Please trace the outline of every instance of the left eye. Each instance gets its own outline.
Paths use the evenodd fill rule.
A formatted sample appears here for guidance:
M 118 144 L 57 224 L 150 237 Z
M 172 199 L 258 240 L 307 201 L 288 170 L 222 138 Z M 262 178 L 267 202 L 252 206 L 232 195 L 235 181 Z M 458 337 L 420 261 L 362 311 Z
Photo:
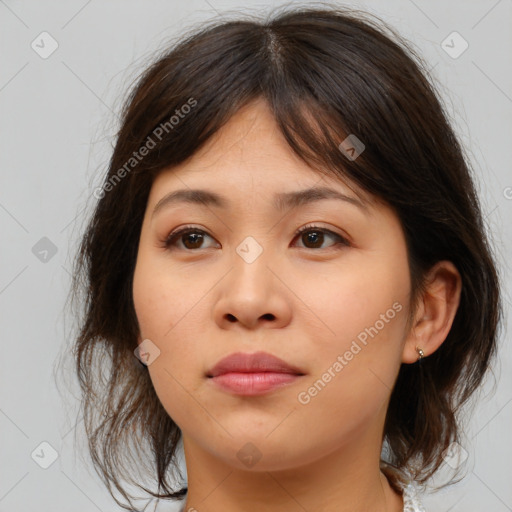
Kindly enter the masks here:
M 340 245 L 347 246 L 349 245 L 348 241 L 342 236 L 327 229 L 312 225 L 307 225 L 297 231 L 295 235 L 301 237 L 301 239 L 306 239 L 308 243 L 314 244 L 314 248 L 318 248 L 318 245 L 322 245 L 325 235 L 329 237 L 336 238 L 340 241 L 336 245 Z M 308 235 L 305 238 L 304 235 Z
M 165 247 L 169 250 L 176 247 L 183 250 L 205 249 L 201 246 L 205 236 L 212 238 L 203 230 L 193 227 L 188 226 L 182 228 L 177 231 L 170 234 L 165 241 Z M 349 246 L 348 241 L 342 236 L 327 229 L 312 225 L 307 225 L 297 231 L 294 238 L 300 237 L 306 244 L 310 244 L 313 246 L 307 248 L 315 249 L 322 248 L 325 236 L 337 239 L 339 241 L 333 245 Z M 182 243 L 183 247 L 179 247 L 178 241 Z

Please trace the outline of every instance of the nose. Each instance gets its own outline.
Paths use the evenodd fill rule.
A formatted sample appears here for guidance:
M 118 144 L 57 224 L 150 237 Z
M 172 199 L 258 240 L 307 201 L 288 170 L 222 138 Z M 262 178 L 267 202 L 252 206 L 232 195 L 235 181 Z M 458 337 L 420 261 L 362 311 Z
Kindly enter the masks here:
M 282 328 L 291 322 L 291 303 L 293 294 L 284 281 L 279 268 L 272 264 L 263 252 L 258 258 L 251 262 L 236 254 L 232 262 L 232 267 L 225 277 L 219 284 L 213 312 L 214 318 L 221 329 L 230 329 L 239 328 L 254 330 L 258 328 Z

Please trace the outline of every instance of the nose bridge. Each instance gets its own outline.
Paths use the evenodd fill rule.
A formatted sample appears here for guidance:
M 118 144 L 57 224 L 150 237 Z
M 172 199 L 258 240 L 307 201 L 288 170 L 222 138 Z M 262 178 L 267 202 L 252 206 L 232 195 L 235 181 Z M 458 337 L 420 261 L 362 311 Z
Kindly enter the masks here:
M 268 280 L 269 275 L 272 275 L 268 268 L 270 256 L 272 252 L 269 246 L 270 237 L 257 236 L 247 235 L 235 248 L 235 252 L 232 259 L 233 264 L 232 279 L 241 280 L 244 286 L 251 288 L 244 290 L 246 294 L 259 289 L 260 293 L 265 291 L 268 293 L 270 284 Z
M 267 260 L 269 249 L 269 243 L 270 237 L 266 236 L 264 237 L 260 235 L 256 237 L 251 235 L 248 235 L 239 243 L 235 249 L 236 253 L 241 260 L 248 265 L 252 265 L 259 260 L 260 263 Z
M 214 314 L 217 324 L 226 328 L 233 322 L 239 322 L 247 328 L 254 328 L 263 323 L 272 322 L 267 326 L 280 327 L 287 324 L 290 320 L 290 304 L 285 292 L 271 269 L 276 265 L 272 264 L 274 252 L 268 245 L 272 237 L 261 235 L 248 235 L 234 249 L 231 261 L 231 269 L 224 282 L 222 290 L 214 307 Z

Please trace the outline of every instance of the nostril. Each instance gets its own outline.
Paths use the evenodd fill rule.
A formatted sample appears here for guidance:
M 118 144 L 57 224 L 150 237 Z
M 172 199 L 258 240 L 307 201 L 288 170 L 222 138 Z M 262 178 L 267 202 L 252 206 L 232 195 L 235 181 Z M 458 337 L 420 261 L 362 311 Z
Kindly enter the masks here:
M 261 316 L 261 318 L 265 319 L 266 320 L 275 320 L 275 316 L 273 314 L 269 313 Z M 231 314 L 227 314 L 226 317 L 230 322 L 236 322 L 237 320 L 235 316 Z

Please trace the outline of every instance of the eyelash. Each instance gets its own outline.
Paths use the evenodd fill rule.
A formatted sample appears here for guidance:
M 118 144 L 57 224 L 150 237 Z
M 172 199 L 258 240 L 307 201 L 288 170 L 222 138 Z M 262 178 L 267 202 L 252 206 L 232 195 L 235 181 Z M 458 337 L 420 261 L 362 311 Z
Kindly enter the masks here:
M 310 249 L 313 250 L 327 250 L 335 248 L 336 245 L 344 247 L 350 245 L 347 239 L 332 231 L 313 224 L 309 224 L 297 230 L 294 235 L 294 239 L 306 232 L 310 231 L 314 232 L 314 231 L 330 235 L 336 237 L 341 241 L 326 249 Z M 185 226 L 170 234 L 164 241 L 164 247 L 172 251 L 176 240 L 179 239 L 181 235 L 192 233 L 199 233 L 210 236 L 205 231 L 192 226 Z M 190 252 L 195 252 L 201 249 L 189 249 L 185 248 L 184 250 Z M 305 249 L 309 249 L 306 246 Z

